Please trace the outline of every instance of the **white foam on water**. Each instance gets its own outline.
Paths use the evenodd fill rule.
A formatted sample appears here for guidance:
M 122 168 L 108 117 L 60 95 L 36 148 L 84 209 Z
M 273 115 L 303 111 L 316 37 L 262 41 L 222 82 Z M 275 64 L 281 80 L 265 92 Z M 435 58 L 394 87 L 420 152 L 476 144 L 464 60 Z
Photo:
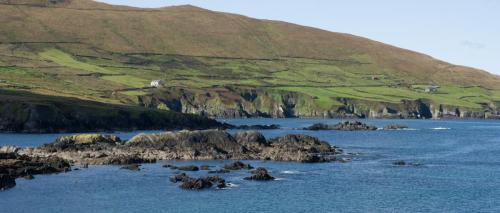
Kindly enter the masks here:
M 232 183 L 226 183 L 227 187 L 230 188 L 235 188 L 239 187 L 239 185 Z
M 286 179 L 284 178 L 276 178 L 273 180 L 278 181 L 282 181 Z
M 300 171 L 292 170 L 283 170 L 285 171 L 281 171 L 280 173 L 285 174 L 297 174 L 302 173 Z
M 433 130 L 449 130 L 452 128 L 441 127 L 438 127 L 434 128 L 430 128 Z

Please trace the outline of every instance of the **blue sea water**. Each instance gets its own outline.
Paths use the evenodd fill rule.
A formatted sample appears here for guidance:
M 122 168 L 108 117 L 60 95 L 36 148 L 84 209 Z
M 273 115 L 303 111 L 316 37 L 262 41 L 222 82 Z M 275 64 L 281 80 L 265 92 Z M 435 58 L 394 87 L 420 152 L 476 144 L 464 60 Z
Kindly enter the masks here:
M 230 161 L 194 161 L 164 162 L 143 165 L 140 172 L 122 170 L 115 166 L 97 166 L 57 175 L 37 175 L 34 180 L 17 179 L 17 187 L 0 192 L 0 213 L 19 212 L 194 212 L 383 212 L 500 212 L 500 121 L 396 120 L 369 120 L 363 121 L 380 127 L 392 123 L 408 125 L 411 129 L 391 131 L 380 130 L 371 132 L 313 131 L 295 130 L 318 122 L 335 123 L 339 120 L 299 119 L 249 119 L 245 120 L 226 120 L 233 124 L 280 124 L 284 128 L 277 130 L 262 130 L 263 134 L 268 138 L 289 134 L 306 134 L 318 137 L 351 153 L 356 153 L 353 161 L 346 163 L 330 163 L 308 164 L 283 162 L 246 161 L 252 165 L 266 167 L 277 180 L 270 182 L 254 182 L 242 180 L 249 174 L 245 171 L 233 172 L 223 176 L 233 187 L 221 190 L 189 191 L 181 190 L 167 179 L 176 171 L 160 167 L 165 163 L 184 165 L 190 164 L 220 166 Z M 34 146 L 51 141 L 60 135 L 34 135 L 0 134 L 0 145 L 15 144 L 22 146 Z M 418 163 L 422 166 L 397 167 L 391 164 L 396 160 Z M 188 172 L 193 176 L 206 176 L 206 171 Z M 118 133 L 123 139 L 129 138 L 136 133 Z

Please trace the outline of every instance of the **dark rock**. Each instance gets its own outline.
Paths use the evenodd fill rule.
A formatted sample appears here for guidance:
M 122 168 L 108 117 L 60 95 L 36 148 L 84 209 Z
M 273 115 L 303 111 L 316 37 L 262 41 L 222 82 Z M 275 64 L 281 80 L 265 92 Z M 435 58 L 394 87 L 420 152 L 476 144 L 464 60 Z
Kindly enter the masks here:
M 326 124 L 318 123 L 306 128 L 303 129 L 306 130 L 311 130 L 315 131 L 320 130 L 334 130 L 353 131 L 366 130 L 370 131 L 377 130 L 377 127 L 370 125 L 362 123 L 358 121 L 350 122 L 352 121 L 345 121 L 347 122 L 342 122 L 335 125 L 330 125 Z
M 108 147 L 113 146 L 117 143 L 121 143 L 121 139 L 115 136 L 111 135 L 89 134 L 79 134 L 81 135 L 65 136 L 58 138 L 55 142 L 48 144 L 43 145 L 41 148 L 51 152 L 60 151 L 82 151 L 88 149 L 92 149 L 96 150 L 101 149 Z
M 132 165 L 127 165 L 120 168 L 123 169 L 134 171 L 140 171 L 140 166 L 142 165 L 136 164 L 130 164 Z
M 279 161 L 296 161 L 308 163 L 322 162 L 326 162 L 335 159 L 334 155 L 339 151 L 328 143 L 329 142 L 321 141 L 317 138 L 309 136 L 303 135 L 287 135 L 285 136 L 276 138 L 269 141 L 271 147 L 266 149 L 262 152 L 261 157 L 265 159 Z
M 393 162 L 393 165 L 400 166 L 405 166 L 408 164 L 404 161 L 400 160 L 400 161 Z
M 15 186 L 16 185 L 15 178 L 9 175 L 5 174 L 0 174 L 0 190 L 3 190 L 11 188 Z
M 199 171 L 199 167 L 192 165 L 188 166 L 184 166 L 178 167 L 178 170 L 185 171 Z
M 272 125 L 241 125 L 236 128 L 236 129 L 247 130 L 265 130 L 280 129 L 280 126 L 275 124 L 270 124 Z
M 215 184 L 218 188 L 223 188 L 227 187 L 226 183 L 224 179 L 218 176 L 212 176 L 194 179 L 186 176 L 185 177 L 185 173 L 183 176 L 175 177 L 181 179 L 182 183 L 180 187 L 184 189 L 193 189 L 198 190 L 210 188 Z M 173 182 L 175 181 L 170 180 Z
M 406 129 L 409 127 L 407 126 L 395 124 L 389 124 L 391 125 L 387 125 L 383 128 L 386 130 L 395 130 Z
M 210 166 L 208 165 L 201 165 L 200 168 L 200 170 L 210 170 Z
M 77 164 L 110 165 L 121 165 L 153 163 L 157 160 L 262 160 L 289 161 L 314 162 L 323 162 L 332 160 L 341 150 L 330 146 L 328 142 L 321 141 L 316 138 L 300 135 L 290 135 L 268 140 L 261 134 L 257 132 L 239 132 L 233 136 L 222 130 L 206 130 L 200 131 L 165 132 L 157 134 L 140 134 L 125 142 L 118 142 L 119 140 L 111 136 L 91 135 L 82 138 L 74 137 L 61 138 L 55 142 L 30 151 L 42 155 L 52 155 L 64 157 Z M 170 166 L 171 170 L 177 167 Z
M 266 139 L 261 133 L 254 131 L 247 131 L 243 132 L 238 132 L 234 134 L 234 137 L 236 141 L 247 149 L 253 152 L 261 152 L 263 148 L 264 148 L 270 145 L 269 144 Z
M 184 173 L 180 174 L 177 175 L 173 176 L 172 176 L 169 178 L 171 182 L 175 183 L 180 182 L 185 182 L 190 180 L 193 178 L 191 178 Z
M 102 164 L 109 165 L 125 165 L 134 164 L 151 163 L 155 163 L 156 161 L 157 160 L 145 159 L 136 155 L 130 156 L 132 155 L 116 155 L 118 156 L 113 156 L 104 160 L 102 163 Z
M 210 171 L 207 173 L 212 174 L 220 174 L 229 173 L 230 171 L 231 170 L 224 169 L 220 169 L 218 170 Z
M 267 170 L 265 168 L 261 168 L 261 167 L 251 172 L 255 175 L 253 175 L 249 177 L 246 177 L 243 179 L 248 180 L 263 181 L 267 181 L 274 180 L 275 178 L 269 175 Z
M 8 157 L 10 159 L 0 159 L 0 188 L 3 189 L 10 188 L 15 186 L 15 178 L 24 177 L 29 179 L 38 174 L 48 174 L 64 172 L 69 171 L 71 167 L 68 161 L 58 157 L 53 156 L 49 157 L 32 157 L 25 155 L 20 155 L 16 153 L 14 154 L 3 155 Z
M 234 162 L 230 164 L 226 164 L 224 167 L 224 169 L 231 170 L 240 170 L 244 169 L 249 170 L 254 168 L 251 165 L 243 163 L 239 161 L 235 161 L 237 162 Z
M 30 174 L 26 175 L 23 177 L 23 178 L 27 180 L 31 180 L 34 179 L 34 176 Z
M 195 190 L 199 190 L 209 188 L 211 188 L 213 185 L 214 184 L 205 178 L 199 178 L 197 179 L 191 179 L 186 181 L 181 184 L 180 188 L 185 189 Z
M 414 167 L 422 166 L 422 164 L 420 163 L 410 162 L 406 162 L 402 160 L 398 161 L 393 162 L 393 165 L 398 166 L 416 166 Z
M 170 168 L 174 166 L 170 164 L 166 164 L 161 167 L 166 168 Z

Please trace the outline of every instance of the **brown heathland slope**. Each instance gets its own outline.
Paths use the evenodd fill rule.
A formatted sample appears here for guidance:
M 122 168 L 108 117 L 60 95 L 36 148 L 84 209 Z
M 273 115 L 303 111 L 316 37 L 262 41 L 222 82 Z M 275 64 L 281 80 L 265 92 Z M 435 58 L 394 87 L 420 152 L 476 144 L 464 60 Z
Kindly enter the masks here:
M 266 59 L 303 58 L 352 61 L 375 64 L 382 73 L 406 79 L 416 82 L 434 82 L 438 84 L 449 84 L 461 86 L 470 86 L 477 85 L 489 88 L 500 88 L 500 77 L 481 70 L 453 65 L 428 56 L 352 35 L 332 32 L 283 22 L 254 19 L 238 15 L 210 11 L 191 6 L 183 6 L 154 9 L 144 9 L 121 6 L 116 6 L 84 0 L 0 0 L 0 44 L 37 43 L 51 43 L 64 46 L 65 50 L 74 54 L 96 54 L 102 51 L 124 53 L 154 53 L 199 56 Z

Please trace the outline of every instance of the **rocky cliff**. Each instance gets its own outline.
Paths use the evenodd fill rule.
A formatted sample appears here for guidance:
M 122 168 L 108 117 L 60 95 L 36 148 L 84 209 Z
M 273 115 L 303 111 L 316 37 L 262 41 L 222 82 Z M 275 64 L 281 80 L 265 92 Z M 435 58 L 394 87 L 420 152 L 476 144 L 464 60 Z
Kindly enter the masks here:
M 329 106 L 322 106 L 316 97 L 300 93 L 266 89 L 251 89 L 226 87 L 208 91 L 203 90 L 176 88 L 165 88 L 154 93 L 139 97 L 139 105 L 150 108 L 171 110 L 179 112 L 203 115 L 211 117 L 226 118 L 239 118 L 260 117 L 281 118 L 304 117 L 333 118 L 400 118 L 404 119 L 457 118 L 500 118 L 500 108 L 498 103 L 482 104 L 482 108 L 471 108 L 443 105 L 429 100 L 421 99 L 412 100 L 402 99 L 399 103 L 378 101 L 371 101 L 343 98 L 334 99 L 340 104 Z
M 161 110 L 155 110 L 119 105 L 106 104 L 75 99 L 63 98 L 53 98 L 45 96 L 40 96 L 27 93 L 21 95 L 18 93 L 12 95 L 0 92 L 0 132 L 19 132 L 36 133 L 69 132 L 109 131 L 120 130 L 137 130 L 156 129 L 160 130 L 175 129 L 196 129 L 219 128 L 224 125 L 212 119 L 201 116 Z

